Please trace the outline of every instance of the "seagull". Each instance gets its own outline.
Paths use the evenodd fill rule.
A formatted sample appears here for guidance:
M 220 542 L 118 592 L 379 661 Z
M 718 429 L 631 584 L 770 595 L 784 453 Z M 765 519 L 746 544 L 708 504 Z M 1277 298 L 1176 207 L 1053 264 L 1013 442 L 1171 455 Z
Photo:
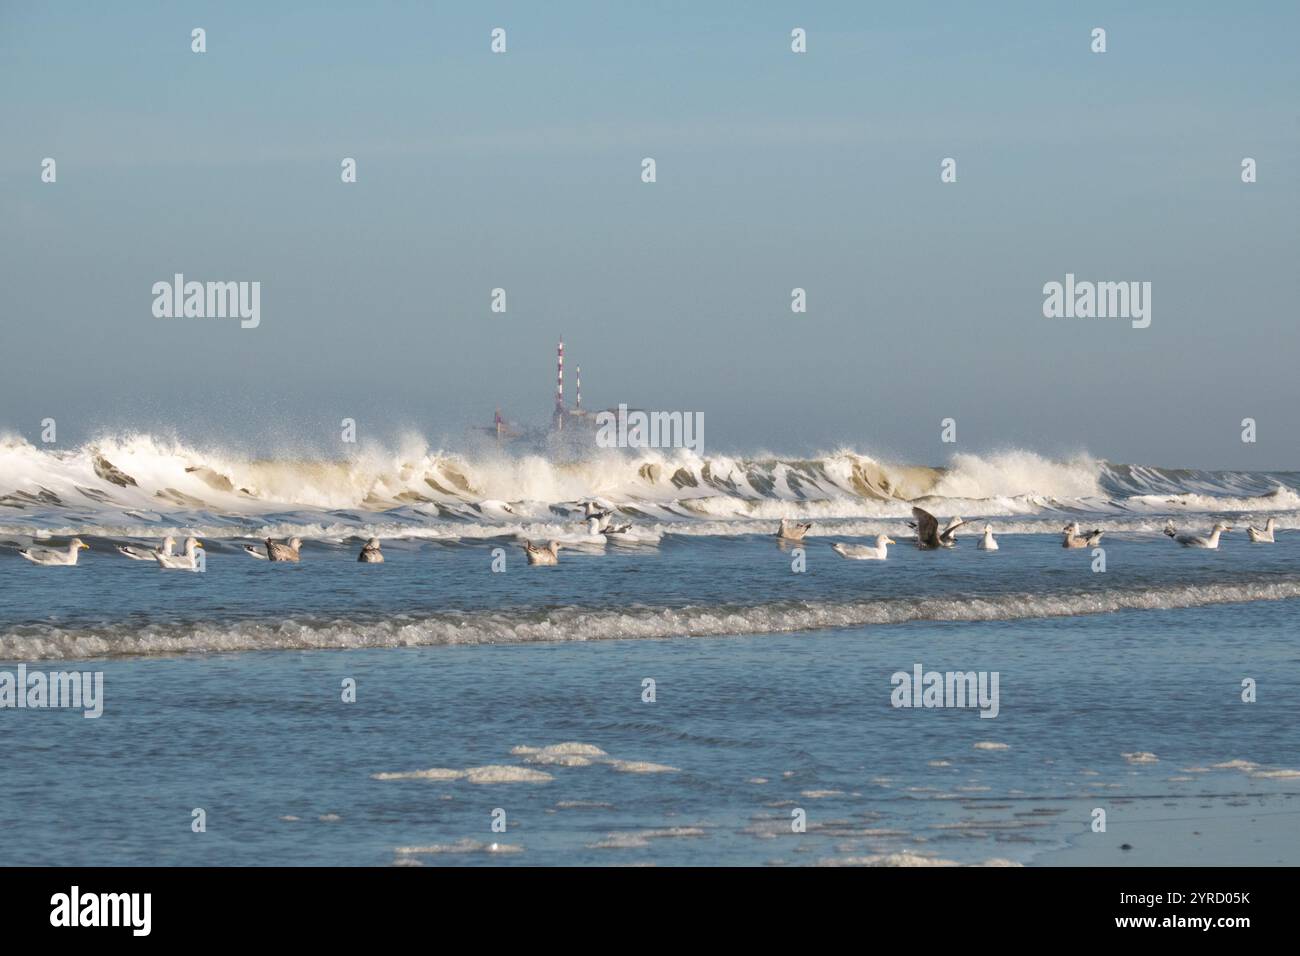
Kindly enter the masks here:
M 74 538 L 69 543 L 65 552 L 55 549 L 21 549 L 17 552 L 28 560 L 35 564 L 47 566 L 76 566 L 80 550 L 90 548 L 79 538 Z
M 833 543 L 831 546 L 834 551 L 846 559 L 859 560 L 885 560 L 887 556 L 887 546 L 896 542 L 883 533 L 876 537 L 876 542 L 875 546 L 865 545 L 849 545 L 842 543 Z
M 1186 547 L 1191 547 L 1209 549 L 1218 549 L 1220 534 L 1232 530 L 1231 526 L 1225 525 L 1221 522 L 1216 522 L 1208 536 L 1192 534 L 1170 534 L 1178 543 Z M 1170 533 L 1171 528 L 1166 528 L 1166 534 Z
M 1267 521 L 1264 529 L 1259 529 L 1253 526 L 1248 526 L 1248 535 L 1251 542 L 1256 543 L 1274 543 L 1274 533 L 1276 522 L 1275 517 L 1269 517 Z
M 787 519 L 781 519 L 779 528 L 776 537 L 784 540 L 797 541 L 801 541 L 813 525 L 810 523 L 801 523 L 797 524 L 792 522 Z
M 243 545 L 243 550 L 252 557 L 261 560 L 268 560 L 268 555 L 265 547 L 259 548 L 252 545 Z
M 196 548 L 201 550 L 204 546 L 193 537 L 186 537 L 184 552 L 178 555 L 168 553 L 156 552 L 154 556 L 161 569 L 198 570 L 198 559 L 196 553 Z
M 529 541 L 525 541 L 523 545 L 527 555 L 529 565 L 558 565 L 558 553 L 560 546 L 559 542 L 553 540 L 544 548 L 540 548 L 534 545 Z
M 999 545 L 994 536 L 990 525 L 986 523 L 983 529 L 983 536 L 979 544 L 977 545 L 977 549 L 981 550 L 994 551 L 999 549 Z
M 912 507 L 912 513 L 917 522 L 908 524 L 917 529 L 916 545 L 919 549 L 951 548 L 956 545 L 956 530 L 965 523 L 960 517 L 953 517 L 942 533 L 939 532 L 937 519 L 930 513 L 918 507 Z
M 596 522 L 591 534 L 602 532 L 609 527 L 612 511 L 600 508 L 594 501 L 588 501 L 585 505 L 584 514 L 588 520 L 589 528 L 593 528 L 592 521 Z
M 611 527 L 609 519 L 609 513 L 607 512 L 598 515 L 593 515 L 587 518 L 587 533 L 592 536 L 598 536 L 608 531 Z
M 371 537 L 361 550 L 357 560 L 361 563 L 383 563 L 385 559 L 380 549 L 380 540 L 375 537 Z
M 145 549 L 129 545 L 123 545 L 116 547 L 119 553 L 133 560 L 144 561 L 155 559 L 156 554 L 160 553 L 172 556 L 175 543 L 175 538 L 168 536 L 163 539 L 160 549 L 149 548 Z
M 1063 529 L 1064 536 L 1062 546 L 1068 549 L 1090 548 L 1098 546 L 1105 532 L 1099 529 L 1094 529 L 1086 534 L 1081 532 L 1081 528 L 1077 521 L 1073 521 Z
M 606 541 L 614 545 L 647 546 L 658 545 L 662 538 L 662 532 L 648 530 L 634 529 L 630 522 L 622 525 L 606 528 L 602 533 Z
M 287 544 L 276 543 L 270 537 L 265 540 L 268 555 L 268 559 L 272 562 L 287 562 L 298 563 L 300 559 L 299 553 L 302 542 L 300 538 L 295 536 L 289 539 Z

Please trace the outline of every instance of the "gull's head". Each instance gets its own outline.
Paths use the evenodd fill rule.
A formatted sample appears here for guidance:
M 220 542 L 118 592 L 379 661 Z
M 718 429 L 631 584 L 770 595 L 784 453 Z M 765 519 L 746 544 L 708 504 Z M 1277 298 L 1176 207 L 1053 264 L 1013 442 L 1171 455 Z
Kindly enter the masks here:
M 889 545 L 897 544 L 893 539 L 884 534 L 882 534 L 877 536 L 876 542 L 878 547 Z
M 299 550 L 302 544 L 302 539 L 296 536 L 289 539 L 288 546 L 294 550 Z
M 548 545 L 548 548 L 552 554 L 557 554 L 561 546 L 559 542 L 555 540 L 551 540 Z
M 175 541 L 174 537 L 169 535 L 163 539 L 163 545 L 165 549 L 171 548 L 175 546 Z
M 992 530 L 991 524 L 986 523 L 983 528 L 984 533 L 991 533 L 993 529 Z
M 376 537 L 371 537 L 368 541 L 366 547 L 373 549 L 379 549 L 381 545 L 380 539 Z
M 70 549 L 73 550 L 89 549 L 89 545 L 85 544 L 79 537 L 71 540 L 70 543 Z
M 1216 532 L 1231 532 L 1232 527 L 1221 522 L 1216 522 L 1213 529 Z
M 1077 521 L 1073 521 L 1063 528 L 1064 533 L 1074 534 L 1078 532 L 1080 526 Z

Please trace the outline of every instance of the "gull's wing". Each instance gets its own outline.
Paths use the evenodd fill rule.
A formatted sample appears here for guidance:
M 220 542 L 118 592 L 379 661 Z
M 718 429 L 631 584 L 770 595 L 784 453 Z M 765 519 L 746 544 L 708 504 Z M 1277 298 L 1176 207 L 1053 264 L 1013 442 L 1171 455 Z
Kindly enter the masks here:
M 913 507 L 912 514 L 916 521 L 918 541 L 930 546 L 937 544 L 938 538 L 938 526 L 937 519 L 930 513 L 918 507 Z

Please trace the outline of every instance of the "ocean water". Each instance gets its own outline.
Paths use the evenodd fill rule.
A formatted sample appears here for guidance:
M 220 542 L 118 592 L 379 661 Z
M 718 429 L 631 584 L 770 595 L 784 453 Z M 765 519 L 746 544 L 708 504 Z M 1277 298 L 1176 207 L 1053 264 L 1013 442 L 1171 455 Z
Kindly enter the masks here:
M 349 462 L 243 461 L 136 438 L 55 454 L 12 440 L 0 447 L 0 669 L 102 671 L 103 716 L 90 720 L 74 709 L 0 709 L 6 759 L 0 779 L 0 826 L 25 838 L 0 844 L 0 864 L 344 864 L 377 865 L 1049 863 L 1089 846 L 1099 862 L 1121 863 L 1157 842 L 1152 822 L 1174 821 L 1186 833 L 1159 846 L 1159 863 L 1206 862 L 1195 842 L 1231 832 L 1247 862 L 1294 864 L 1300 797 L 1300 744 L 1293 703 L 1300 688 L 1294 621 L 1300 600 L 1297 476 L 1165 471 L 1086 460 L 1053 462 L 1025 453 L 957 460 L 941 470 L 891 466 L 846 451 L 819 459 L 469 459 L 392 453 Z M 997 717 L 969 707 L 893 707 L 894 673 L 922 670 L 998 673 Z M 208 558 L 202 574 L 123 559 L 114 546 L 168 534 L 200 536 Z M 914 501 L 944 518 L 960 512 L 973 526 L 953 551 L 918 552 L 905 522 Z M 600 499 L 641 537 L 616 546 L 585 534 L 580 503 Z M 74 568 L 33 567 L 16 549 L 64 543 L 74 533 L 91 546 Z M 253 560 L 242 546 L 295 533 L 306 539 L 299 565 Z M 1219 518 L 1234 526 L 1217 551 L 1181 548 L 1159 529 L 1205 530 Z M 843 560 L 828 544 L 865 541 L 881 532 L 898 539 L 885 562 Z M 1067 520 L 1104 529 L 1104 572 L 1091 551 L 1059 546 Z M 558 567 L 528 567 L 519 538 L 563 541 Z M 798 549 L 772 537 L 778 516 L 814 522 Z M 357 564 L 359 544 L 373 533 L 384 538 L 384 565 Z M 1278 542 L 1252 545 L 1243 530 L 1274 516 Z M 985 521 L 999 534 L 998 552 L 975 549 Z M 1090 829 L 1097 809 L 1106 812 L 1106 832 Z M 1255 681 L 1256 701 L 1242 701 L 1245 680 Z

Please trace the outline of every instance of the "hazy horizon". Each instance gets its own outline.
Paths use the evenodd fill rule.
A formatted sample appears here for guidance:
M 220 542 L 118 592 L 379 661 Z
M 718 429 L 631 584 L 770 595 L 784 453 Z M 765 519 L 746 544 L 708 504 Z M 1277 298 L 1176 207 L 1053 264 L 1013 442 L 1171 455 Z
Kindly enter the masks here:
M 951 455 L 1025 448 L 1055 459 L 1082 452 L 1116 462 L 1242 471 L 1300 469 L 1296 321 L 1300 64 L 1290 48 L 1300 12 L 1287 3 L 1243 11 L 1206 4 L 1055 6 L 1009 3 L 995 17 L 953 2 L 869 9 L 854 4 L 558 5 L 294 7 L 229 4 L 29 7 L 0 2 L 0 121 L 9 132 L 0 159 L 5 331 L 0 428 L 38 442 L 42 418 L 56 419 L 62 449 L 102 432 L 167 431 L 189 442 L 330 448 L 343 418 L 357 419 L 360 440 L 390 443 L 407 430 L 452 448 L 470 426 L 489 426 L 497 406 L 508 419 L 544 424 L 553 405 L 555 341 L 564 336 L 568 377 L 581 364 L 584 404 L 703 412 L 706 451 L 803 455 L 847 447 L 886 461 L 943 464 Z M 261 323 L 153 317 L 151 286 L 178 273 L 192 280 L 261 282 Z M 1042 286 L 1070 273 L 1082 280 L 1151 282 L 1152 321 L 1044 318 Z M 807 30 L 808 53 L 791 53 L 791 28 Z M 791 313 L 792 288 L 807 289 L 808 313 Z M 957 159 L 957 182 L 940 183 L 940 160 Z M 490 312 L 491 289 L 507 289 L 508 312 Z M 489 51 L 492 28 L 507 29 L 507 53 Z M 1107 29 L 1107 53 L 1089 51 L 1092 28 Z M 957 444 L 940 442 L 942 419 L 957 419 Z M 657 182 L 640 182 L 642 157 L 656 158 Z M 343 158 L 357 159 L 357 183 L 340 182 Z M 206 29 L 207 52 L 191 53 L 191 28 Z M 1242 418 L 1256 419 L 1258 443 L 1241 442 Z M 1258 162 L 1258 182 L 1241 182 L 1242 158 Z M 57 182 L 41 182 L 43 158 L 57 160 Z

